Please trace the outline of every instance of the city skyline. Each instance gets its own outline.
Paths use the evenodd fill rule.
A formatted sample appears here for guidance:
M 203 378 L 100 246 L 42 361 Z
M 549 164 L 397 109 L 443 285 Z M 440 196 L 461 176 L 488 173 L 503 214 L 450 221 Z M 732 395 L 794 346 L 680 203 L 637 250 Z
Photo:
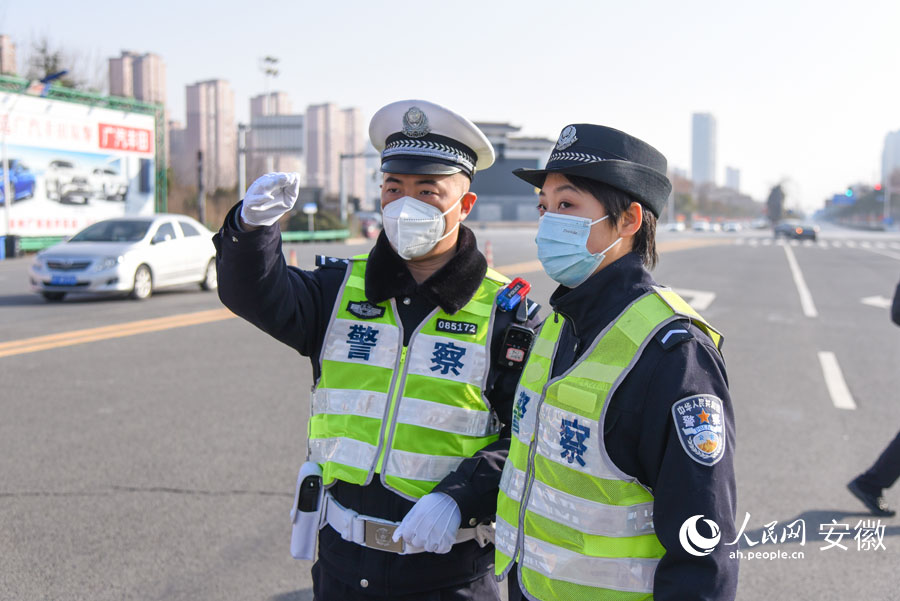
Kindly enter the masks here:
M 836 192 L 855 182 L 874 183 L 880 176 L 885 134 L 900 128 L 900 112 L 891 101 L 900 91 L 900 82 L 884 75 L 897 70 L 889 23 L 900 20 L 900 7 L 865 1 L 849 5 L 824 1 L 813 14 L 801 7 L 766 1 L 742 8 L 697 1 L 687 8 L 656 2 L 644 7 L 563 2 L 537 15 L 521 3 L 499 2 L 488 5 L 462 0 L 455 11 L 441 11 L 435 6 L 400 1 L 381 11 L 359 1 L 340 6 L 282 6 L 274 2 L 260 2 L 259 13 L 279 15 L 261 36 L 248 23 L 245 6 L 228 0 L 221 5 L 213 33 L 194 25 L 209 19 L 200 7 L 165 2 L 142 17 L 141 29 L 113 3 L 90 1 L 76 7 L 36 0 L 0 10 L 0 31 L 12 34 L 20 63 L 32 38 L 45 35 L 60 47 L 117 56 L 123 48 L 140 48 L 162 56 L 168 66 L 168 106 L 171 119 L 184 120 L 184 99 L 177 97 L 188 83 L 215 78 L 227 79 L 234 90 L 237 121 L 249 122 L 249 99 L 269 89 L 287 92 L 297 107 L 328 102 L 358 107 L 365 121 L 383 104 L 401 98 L 424 97 L 446 105 L 475 121 L 509 122 L 522 127 L 523 135 L 554 138 L 566 123 L 595 122 L 622 129 L 647 141 L 667 155 L 671 169 L 690 166 L 690 115 L 700 109 L 714 113 L 718 121 L 718 163 L 741 167 L 741 189 L 761 200 L 772 186 L 786 180 L 790 203 L 812 210 Z M 403 36 L 397 16 L 423 23 L 441 22 L 440 33 L 417 41 Z M 260 57 L 278 56 L 280 75 L 268 83 L 259 68 Z M 471 59 L 449 64 L 446 48 L 470 49 Z M 878 93 L 857 93 L 853 87 L 877 84 Z M 108 15 L 103 24 L 85 18 L 94 12 Z M 500 32 L 488 24 L 499 20 L 506 24 Z M 596 36 L 601 23 L 616 23 Z M 480 51 L 489 38 L 492 50 Z M 648 9 L 656 18 L 643 18 Z

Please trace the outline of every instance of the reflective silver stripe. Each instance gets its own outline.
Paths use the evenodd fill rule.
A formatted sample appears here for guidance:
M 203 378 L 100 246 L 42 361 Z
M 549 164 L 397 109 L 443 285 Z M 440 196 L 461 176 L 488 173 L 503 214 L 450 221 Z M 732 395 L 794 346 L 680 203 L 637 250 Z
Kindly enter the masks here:
M 408 373 L 450 380 L 473 385 L 480 388 L 485 374 L 486 360 L 486 350 L 484 345 L 461 341 L 443 337 L 424 334 L 417 334 L 411 342 L 407 354 Z M 452 358 L 458 354 L 457 362 Z M 453 347 L 441 346 L 451 344 Z
M 406 479 L 438 482 L 454 470 L 462 461 L 463 457 L 435 456 L 409 452 L 391 448 L 384 471 L 385 475 L 389 475 Z
M 387 401 L 387 394 L 361 390 L 353 390 L 320 388 L 315 390 L 313 397 L 312 408 L 313 415 L 324 414 L 353 415 L 382 419 Z
M 587 556 L 525 535 L 521 561 L 523 566 L 536 571 L 549 578 L 596 588 L 604 588 L 627 592 L 652 593 L 655 570 L 658 564 L 658 559 L 633 558 L 607 558 Z
M 515 558 L 517 538 L 517 530 L 502 518 L 497 515 L 495 523 L 495 538 L 494 542 L 496 549 L 511 558 Z
M 482 437 L 497 433 L 499 430 L 489 411 L 480 411 L 451 406 L 415 398 L 403 397 L 400 402 L 400 407 L 397 418 L 399 423 L 424 427 L 445 432 L 476 437 Z
M 531 444 L 531 439 L 534 429 L 535 419 L 537 412 L 536 408 L 541 397 L 541 394 L 530 389 L 520 383 L 515 394 L 515 401 L 513 411 L 513 435 L 523 444 L 527 446 Z M 522 394 L 527 395 L 527 402 L 522 405 Z
M 620 480 L 619 475 L 611 469 L 600 450 L 600 432 L 597 422 L 575 413 L 569 412 L 545 403 L 541 407 L 537 440 L 538 454 L 546 459 L 588 475 L 603 479 Z M 564 457 L 562 444 L 563 418 L 574 424 L 577 419 L 577 426 L 581 429 L 586 429 L 589 434 L 583 441 L 584 447 L 579 455 L 584 463 L 583 467 L 568 451 Z
M 628 537 L 653 533 L 653 502 L 624 506 L 607 505 L 595 502 L 560 491 L 538 480 L 534 481 L 529 498 L 527 510 L 570 527 L 586 534 L 613 537 Z M 522 470 L 513 469 L 504 469 L 499 488 L 509 497 L 520 503 L 525 481 L 525 474 Z
M 397 326 L 374 322 L 360 322 L 343 319 L 334 319 L 329 330 L 328 336 L 325 342 L 322 356 L 324 360 L 371 365 L 393 369 L 396 363 L 398 350 L 399 330 Z M 368 328 L 376 331 L 375 335 L 358 342 L 350 342 L 357 337 L 351 337 L 351 330 L 353 326 Z
M 376 452 L 376 446 L 348 438 L 332 438 L 316 439 L 309 439 L 310 460 L 319 463 L 332 462 L 353 467 L 364 470 L 369 470 L 374 463 Z

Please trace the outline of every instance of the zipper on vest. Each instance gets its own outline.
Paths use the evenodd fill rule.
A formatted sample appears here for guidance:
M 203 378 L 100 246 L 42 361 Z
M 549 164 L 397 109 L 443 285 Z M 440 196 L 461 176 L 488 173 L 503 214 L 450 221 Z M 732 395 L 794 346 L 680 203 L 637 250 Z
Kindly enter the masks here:
M 399 356 L 395 366 L 388 392 L 388 401 L 382 421 L 378 439 L 378 447 L 376 450 L 376 461 L 370 470 L 366 480 L 365 485 L 370 484 L 375 474 L 381 470 L 385 445 L 385 434 L 389 418 L 393 411 L 394 405 L 394 399 L 396 395 L 396 385 L 398 378 L 404 369 L 405 359 L 407 348 L 403 343 L 404 339 L 404 335 L 402 322 L 399 318 L 396 305 L 394 299 L 390 299 L 391 308 L 398 328 Z
M 532 431 L 526 467 L 525 477 L 520 504 L 517 534 L 517 543 L 515 552 L 510 565 L 518 561 L 518 558 L 524 554 L 525 525 L 524 521 L 528 501 L 535 477 L 534 460 L 537 449 L 537 436 L 540 425 L 540 412 L 548 390 L 553 381 L 549 376 L 552 374 L 560 339 L 561 329 L 557 336 L 551 356 L 548 374 L 548 379 L 541 392 L 541 396 L 535 408 L 535 425 Z M 554 323 L 558 323 L 559 312 L 554 312 Z M 521 583 L 521 562 L 519 561 L 518 573 Z
M 386 457 L 388 445 L 386 440 L 385 431 L 392 424 L 393 418 L 396 408 L 398 396 L 403 387 L 397 384 L 397 376 L 405 371 L 405 363 L 408 347 L 403 346 L 400 355 L 399 362 L 394 375 L 387 414 L 383 422 L 379 443 L 378 457 L 375 469 L 375 473 L 382 473 L 383 469 L 383 462 Z

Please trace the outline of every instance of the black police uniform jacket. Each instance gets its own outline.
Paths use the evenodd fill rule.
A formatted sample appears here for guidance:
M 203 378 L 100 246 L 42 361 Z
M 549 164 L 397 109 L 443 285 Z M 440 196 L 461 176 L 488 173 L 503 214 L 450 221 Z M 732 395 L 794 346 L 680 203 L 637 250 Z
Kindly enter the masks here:
M 221 230 L 213 237 L 217 251 L 218 291 L 221 301 L 233 312 L 310 359 L 315 379 L 321 372 L 319 357 L 329 319 L 348 265 L 338 261 L 310 272 L 287 266 L 282 253 L 280 230 L 277 225 L 248 232 L 240 231 L 236 222 L 240 204 L 230 211 Z M 366 595 L 398 595 L 455 587 L 488 574 L 493 568 L 493 545 L 481 548 L 474 540 L 456 544 L 448 554 L 425 553 L 401 555 L 370 549 L 345 540 L 328 525 L 319 533 L 319 563 L 313 571 L 329 579 L 334 578 Z M 460 225 L 457 252 L 447 264 L 421 284 L 417 284 L 382 232 L 369 255 L 365 285 L 367 300 L 376 303 L 395 298 L 407 345 L 412 332 L 438 306 L 451 315 L 463 307 L 478 289 L 488 267 L 485 258 L 477 249 L 474 233 Z M 512 405 L 519 372 L 493 367 L 486 384 L 486 395 L 502 424 L 499 440 L 469 458 L 433 489 L 451 495 L 460 508 L 463 527 L 490 521 L 495 513 L 499 482 L 509 446 Z M 399 522 L 414 504 L 384 488 L 377 477 L 366 487 L 338 481 L 330 490 L 339 503 L 361 514 Z M 494 366 L 504 331 L 513 318 L 512 313 L 497 311 L 490 356 Z M 304 442 L 298 435 L 295 450 L 303 450 Z M 360 583 L 363 578 L 368 582 L 364 589 Z
M 739 560 L 728 557 L 738 547 L 724 545 L 735 540 L 736 487 L 733 466 L 735 436 L 733 412 L 723 360 L 710 339 L 699 328 L 679 320 L 662 329 L 647 346 L 610 401 L 604 425 L 605 447 L 615 465 L 650 489 L 654 497 L 654 524 L 657 536 L 666 550 L 654 576 L 654 601 L 727 601 L 735 598 Z M 656 286 L 637 254 L 630 253 L 605 267 L 575 289 L 559 286 L 550 299 L 552 311 L 546 319 L 565 319 L 552 370 L 552 377 L 560 376 L 571 367 L 604 328 L 632 302 Z M 678 401 L 699 394 L 715 396 L 722 400 L 726 443 L 723 457 L 711 466 L 693 459 L 681 444 L 672 408 Z M 679 530 L 686 519 L 699 514 L 716 521 L 721 530 L 721 541 L 710 555 L 701 558 L 688 553 L 679 542 Z

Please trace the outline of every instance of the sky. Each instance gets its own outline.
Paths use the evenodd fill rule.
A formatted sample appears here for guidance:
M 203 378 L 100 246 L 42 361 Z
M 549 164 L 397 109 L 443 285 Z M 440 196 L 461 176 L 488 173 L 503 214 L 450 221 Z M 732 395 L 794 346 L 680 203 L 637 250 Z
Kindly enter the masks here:
M 382 105 L 405 98 L 422 98 L 442 104 L 475 121 L 509 122 L 522 128 L 522 134 L 556 139 L 565 124 L 589 122 L 619 128 L 648 142 L 666 154 L 670 166 L 690 171 L 692 112 L 711 112 L 718 122 L 717 180 L 723 185 L 725 165 L 741 169 L 741 190 L 763 201 L 774 184 L 785 182 L 788 206 L 812 211 L 851 184 L 878 182 L 885 134 L 900 129 L 900 1 L 760 0 L 748 3 L 681 0 L 581 1 L 564 0 L 350 1 L 267 0 L 202 2 L 159 0 L 147 4 L 86 0 L 75 2 L 31 0 L 0 5 L 0 32 L 12 36 L 21 63 L 34 41 L 43 38 L 78 57 L 81 70 L 105 81 L 106 61 L 124 49 L 161 54 L 166 64 L 169 117 L 184 121 L 185 85 L 213 78 L 228 79 L 235 93 L 237 120 L 249 119 L 249 99 L 267 88 L 259 59 L 268 55 L 279 58 L 280 73 L 268 89 L 288 92 L 296 113 L 323 101 L 360 108 L 366 120 Z

